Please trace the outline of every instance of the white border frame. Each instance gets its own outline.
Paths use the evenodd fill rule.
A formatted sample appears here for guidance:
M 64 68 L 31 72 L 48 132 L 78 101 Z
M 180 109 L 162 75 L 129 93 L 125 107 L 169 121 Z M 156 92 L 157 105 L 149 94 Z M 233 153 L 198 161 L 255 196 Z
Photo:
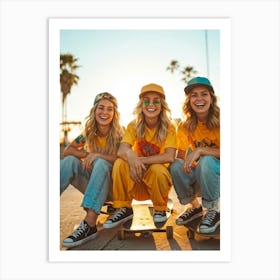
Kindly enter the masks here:
M 210 1 L 192 0 L 144 0 L 140 1 L 96 0 L 79 1 L 75 0 L 44 0 L 34 1 L 0 0 L 0 51 L 1 55 L 0 72 L 1 139 L 0 216 L 1 229 L 0 236 L 0 279 L 100 279 L 187 279 L 246 279 L 273 280 L 280 279 L 279 262 L 279 141 L 279 25 L 279 0 Z M 230 16 L 232 24 L 232 92 L 231 104 L 232 116 L 232 217 L 232 261 L 228 263 L 186 263 L 182 274 L 182 263 L 97 263 L 49 263 L 48 258 L 48 123 L 49 119 L 48 106 L 48 17 L 132 17 L 205 17 Z M 259 234 L 251 233 L 250 224 L 258 224 L 260 219 L 264 219 L 274 227 L 267 238 L 260 238 Z M 266 211 L 257 211 L 259 205 L 262 209 L 264 205 L 264 193 L 259 191 L 264 187 L 271 196 L 267 197 L 272 215 L 267 216 Z M 15 81 L 15 65 L 24 67 Z M 19 217 L 17 227 L 20 231 L 11 231 L 15 224 L 13 217 Z M 30 180 L 24 180 L 30 173 L 30 166 L 35 169 Z M 261 124 L 255 121 L 258 114 L 262 114 Z M 30 229 L 36 228 L 36 234 L 30 235 Z M 35 125 L 26 127 L 22 124 L 31 122 Z M 260 72 L 261 67 L 270 70 Z M 33 136 L 33 142 L 26 135 Z
M 191 262 L 227 262 L 231 260 L 231 187 L 231 106 L 230 102 L 231 96 L 231 63 L 230 59 L 231 55 L 231 20 L 228 18 L 198 18 L 196 19 L 184 18 L 112 18 L 74 19 L 50 18 L 49 21 L 49 187 L 49 205 L 53 205 L 49 209 L 49 261 L 60 262 L 87 262 L 91 261 L 96 262 L 109 262 L 117 260 L 121 260 L 124 262 L 137 262 L 141 261 L 150 262 L 176 262 L 180 261 Z M 221 166 L 221 213 L 222 217 L 221 230 L 221 245 L 219 251 L 150 251 L 147 255 L 147 251 L 77 251 L 79 250 L 64 251 L 60 250 L 60 232 L 59 211 L 60 207 L 59 184 L 59 137 L 60 97 L 59 73 L 60 37 L 59 33 L 61 29 L 91 29 L 108 30 L 130 29 L 135 30 L 140 29 L 142 30 L 152 28 L 155 29 L 169 30 L 204 29 L 216 29 L 220 30 L 220 59 L 221 63 L 220 68 L 220 93 L 228 93 L 220 96 L 221 116 L 221 153 L 222 157 Z

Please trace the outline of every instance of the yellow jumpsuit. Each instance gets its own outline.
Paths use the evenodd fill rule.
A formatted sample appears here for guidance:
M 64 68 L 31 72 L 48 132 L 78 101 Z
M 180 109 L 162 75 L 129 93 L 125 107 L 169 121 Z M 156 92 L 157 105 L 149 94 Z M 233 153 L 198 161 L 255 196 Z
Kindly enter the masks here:
M 155 210 L 162 211 L 166 211 L 166 207 L 170 190 L 172 186 L 172 179 L 168 169 L 168 164 L 153 164 L 149 165 L 144 175 L 141 183 L 136 183 L 131 179 L 128 164 L 125 160 L 119 158 L 115 161 L 112 172 L 113 184 L 114 208 L 130 207 L 133 199 L 141 201 L 151 199 L 153 203 Z M 164 153 L 166 148 L 177 148 L 176 135 L 176 128 L 172 125 L 169 129 L 165 141 L 159 143 L 156 138 L 156 129 L 152 129 L 146 128 L 145 135 L 145 139 L 136 139 L 135 123 L 133 120 L 128 126 L 123 138 L 122 141 L 131 145 L 138 157 L 145 157 Z

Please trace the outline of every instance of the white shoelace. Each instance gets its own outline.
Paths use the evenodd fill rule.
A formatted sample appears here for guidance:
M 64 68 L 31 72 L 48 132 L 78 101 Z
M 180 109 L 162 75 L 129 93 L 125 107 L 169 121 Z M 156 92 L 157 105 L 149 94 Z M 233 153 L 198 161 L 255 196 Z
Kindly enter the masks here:
M 203 220 L 203 224 L 210 225 L 211 225 L 215 218 L 217 213 L 215 210 L 209 210 L 206 214 Z
M 114 221 L 118 219 L 119 219 L 119 217 L 123 216 L 126 212 L 126 208 L 120 208 L 120 209 L 116 211 L 110 219 L 110 220 Z
M 186 218 L 191 214 L 194 212 L 195 208 L 188 208 L 181 216 L 181 218 Z
M 76 230 L 72 235 L 72 236 L 76 238 L 77 237 L 81 235 L 84 231 L 86 231 L 88 227 L 86 223 L 84 222 L 82 222 Z

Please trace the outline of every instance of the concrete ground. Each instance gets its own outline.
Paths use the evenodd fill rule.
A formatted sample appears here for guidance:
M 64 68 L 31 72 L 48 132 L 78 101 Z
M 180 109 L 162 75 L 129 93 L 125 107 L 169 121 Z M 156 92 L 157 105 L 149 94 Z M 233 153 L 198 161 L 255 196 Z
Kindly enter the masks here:
M 174 203 L 174 208 L 172 214 L 168 220 L 167 225 L 173 225 L 173 239 L 168 239 L 166 233 L 159 232 L 153 233 L 149 236 L 137 235 L 129 235 L 123 240 L 118 240 L 118 231 L 120 230 L 121 226 L 111 229 L 103 229 L 102 223 L 104 223 L 108 216 L 104 214 L 101 214 L 98 219 L 97 224 L 99 235 L 94 239 L 82 245 L 73 248 L 68 250 L 219 250 L 220 246 L 220 240 L 197 237 L 194 239 L 189 240 L 187 236 L 187 228 L 183 226 L 178 226 L 174 223 L 177 217 L 184 209 L 184 206 L 180 205 L 176 196 L 174 189 L 171 189 L 170 197 Z M 85 214 L 84 210 L 80 206 L 82 199 L 82 194 L 70 185 L 66 191 L 61 195 L 60 204 L 60 243 L 62 243 L 63 239 L 72 233 L 75 227 L 79 225 Z M 60 250 L 66 250 L 68 249 L 61 246 Z

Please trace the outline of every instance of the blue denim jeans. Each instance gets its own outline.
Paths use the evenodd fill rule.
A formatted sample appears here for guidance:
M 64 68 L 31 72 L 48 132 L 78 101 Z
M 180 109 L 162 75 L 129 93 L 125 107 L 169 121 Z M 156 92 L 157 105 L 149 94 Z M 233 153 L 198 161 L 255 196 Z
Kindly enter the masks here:
M 61 195 L 70 183 L 81 192 L 84 194 L 83 200 L 81 206 L 87 209 L 91 209 L 99 215 L 101 208 L 106 201 L 112 200 L 112 164 L 104 159 L 98 158 L 94 161 L 92 171 L 87 171 L 83 169 L 81 160 L 73 156 L 68 156 L 60 161 L 60 193 Z
M 175 159 L 175 160 L 170 167 L 170 172 L 172 177 L 174 188 L 177 194 L 179 200 L 182 205 L 186 205 L 193 199 L 197 196 L 201 196 L 202 200 L 202 207 L 208 208 L 217 207 L 220 195 L 220 160 L 212 156 L 204 156 L 199 159 L 198 164 L 195 168 L 192 166 L 192 172 L 189 174 L 183 171 L 182 167 L 184 162 L 182 159 Z

